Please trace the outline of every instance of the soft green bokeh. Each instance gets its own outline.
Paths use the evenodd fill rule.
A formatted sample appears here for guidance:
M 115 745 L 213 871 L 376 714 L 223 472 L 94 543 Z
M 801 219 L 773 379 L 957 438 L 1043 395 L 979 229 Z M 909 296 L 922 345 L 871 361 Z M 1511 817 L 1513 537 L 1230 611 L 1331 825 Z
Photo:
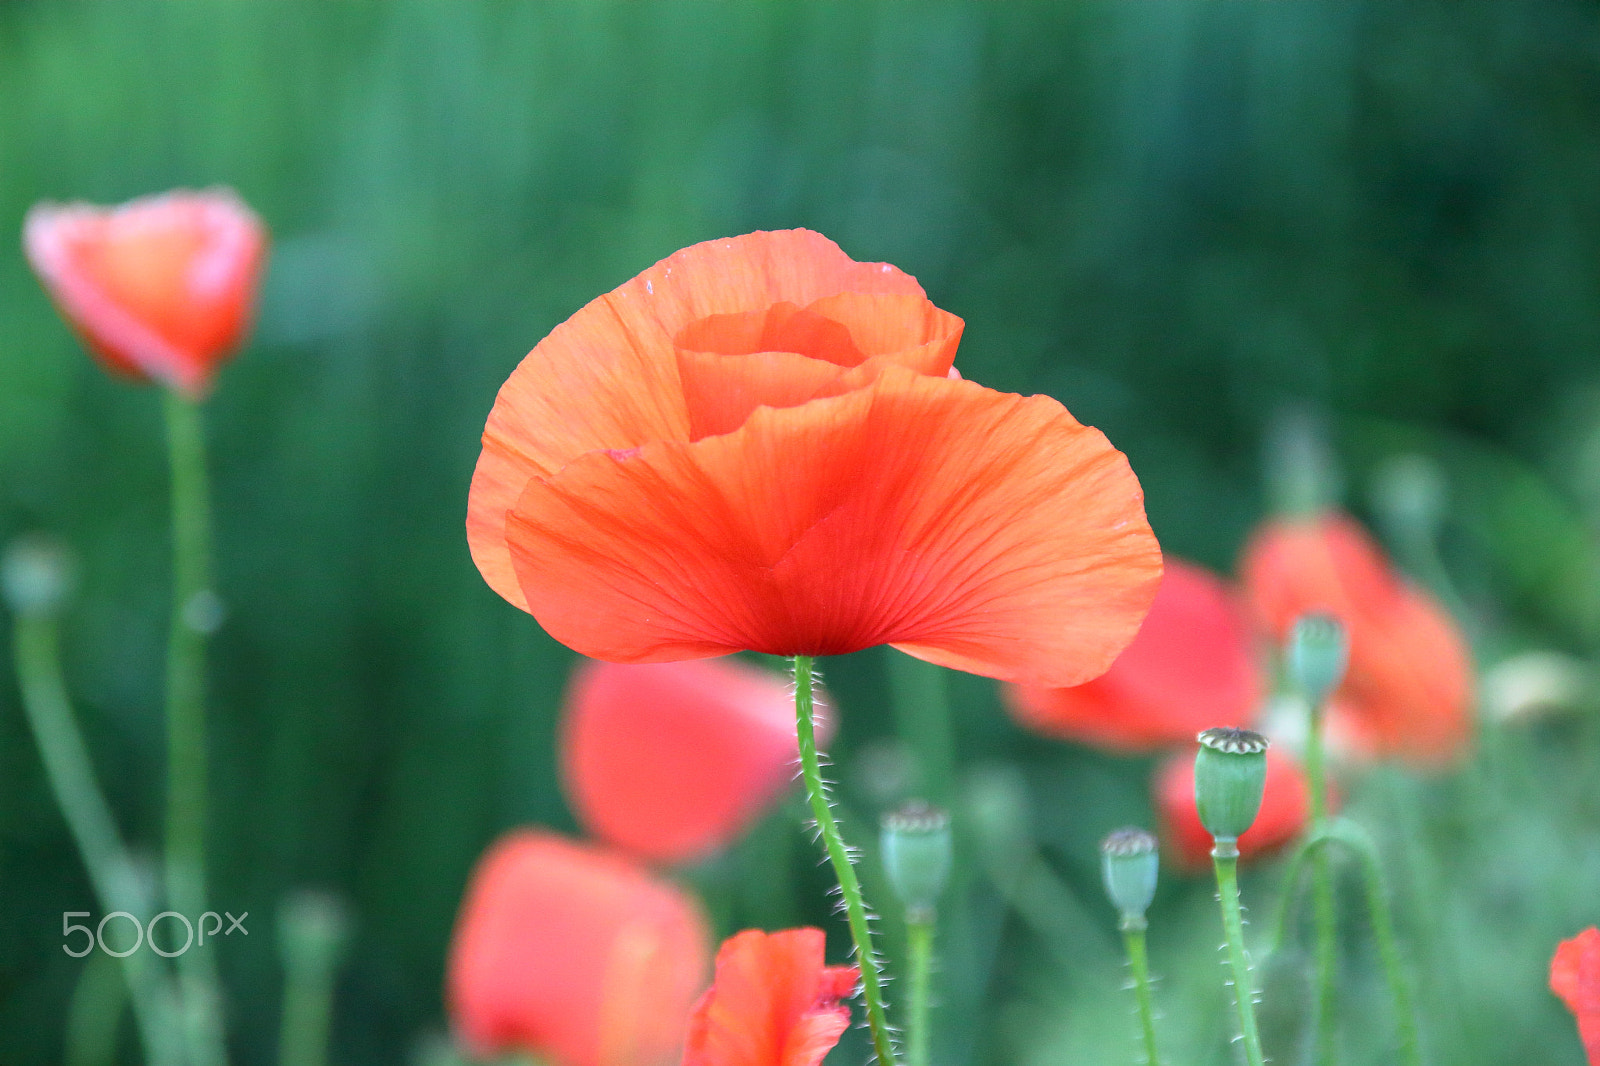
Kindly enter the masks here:
M 498 830 L 527 820 L 571 828 L 554 773 L 553 718 L 571 655 L 483 585 L 466 552 L 461 520 L 481 426 L 498 387 L 527 348 L 578 307 L 686 243 L 763 228 L 815 227 L 859 259 L 896 262 L 967 323 L 960 370 L 991 387 L 1052 394 L 1129 454 L 1165 548 L 1226 571 L 1265 505 L 1260 452 L 1286 409 L 1321 417 L 1344 464 L 1344 501 L 1366 516 L 1375 473 L 1400 454 L 1428 456 L 1446 485 L 1441 559 L 1400 558 L 1461 607 L 1485 664 L 1523 648 L 1553 648 L 1589 660 L 1600 646 L 1600 10 L 1592 3 L 1118 4 L 7 3 L 0 6 L 0 236 L 38 199 L 113 202 L 176 186 L 233 185 L 268 221 L 275 243 L 256 333 L 207 405 L 225 622 L 212 646 L 214 904 L 251 915 L 249 939 L 220 942 L 238 1063 L 272 1063 L 282 983 L 271 918 L 288 892 L 314 886 L 344 897 L 354 922 L 333 1019 L 335 1063 L 401 1063 L 442 1020 L 441 956 L 469 864 Z M 1374 830 L 1391 861 L 1435 1063 L 1581 1063 L 1571 1018 L 1544 988 L 1554 942 L 1600 920 L 1600 726 L 1587 705 L 1580 715 L 1491 733 L 1462 771 L 1422 781 L 1386 768 L 1351 783 L 1350 812 Z M 158 854 L 163 753 L 160 682 L 167 589 L 165 466 L 156 393 L 104 375 L 61 324 L 12 239 L 0 255 L 0 542 L 41 529 L 70 543 L 82 559 L 67 640 L 70 676 L 105 785 L 129 838 Z M 1111 913 L 1098 888 L 1098 839 L 1116 825 L 1148 822 L 1148 764 L 1025 736 L 1002 715 L 990 681 L 951 675 L 956 775 L 1009 760 L 1028 783 L 1027 833 L 1064 888 L 1021 919 L 989 884 L 958 820 L 960 906 L 946 907 L 939 1064 L 1133 1062 L 1135 1031 Z M 0 1059 L 24 1065 L 57 1061 L 81 964 L 60 952 L 60 911 L 97 908 L 42 776 L 8 665 L 0 668 Z M 1165 1049 L 1173 1064 L 1228 1063 L 1217 923 L 1207 883 L 1167 876 L 1149 916 Z M 721 927 L 830 922 L 825 880 L 791 803 L 730 854 L 693 873 Z M 834 753 L 850 840 L 868 845 L 879 812 L 904 798 L 906 750 L 894 745 L 887 651 L 822 664 L 841 713 Z M 1354 893 L 1345 916 L 1349 1062 L 1388 1062 L 1382 985 Z M 1246 871 L 1243 892 L 1265 912 L 1278 875 L 1270 864 Z M 852 1033 L 833 1061 L 860 1061 L 865 1045 Z M 868 891 L 888 910 L 886 886 L 868 861 Z

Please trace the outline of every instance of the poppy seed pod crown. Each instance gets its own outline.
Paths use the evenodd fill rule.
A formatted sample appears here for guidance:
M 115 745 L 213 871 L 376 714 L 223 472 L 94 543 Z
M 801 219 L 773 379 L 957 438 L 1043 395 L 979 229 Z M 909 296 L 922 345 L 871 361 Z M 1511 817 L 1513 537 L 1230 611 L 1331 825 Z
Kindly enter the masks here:
M 1265 785 L 1267 738 L 1253 731 L 1230 728 L 1213 728 L 1201 732 L 1197 738 L 1200 745 L 1195 761 L 1195 800 L 1202 825 L 1217 839 L 1234 841 L 1252 825 L 1260 809 Z

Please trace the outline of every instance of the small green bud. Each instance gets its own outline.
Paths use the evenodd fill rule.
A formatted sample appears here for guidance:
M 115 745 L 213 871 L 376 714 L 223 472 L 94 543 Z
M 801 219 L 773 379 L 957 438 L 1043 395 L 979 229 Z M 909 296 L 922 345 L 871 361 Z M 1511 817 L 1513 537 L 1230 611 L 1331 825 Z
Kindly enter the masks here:
M 1447 489 L 1445 478 L 1437 463 L 1428 457 L 1418 454 L 1401 454 L 1386 460 L 1375 473 L 1371 494 L 1373 506 L 1387 521 L 1392 533 L 1413 542 L 1434 537 L 1446 509 Z
M 1343 680 L 1348 662 L 1349 646 L 1348 633 L 1340 620 L 1331 614 L 1313 613 L 1298 618 L 1293 627 L 1285 651 L 1286 667 L 1292 681 L 1314 706 L 1320 706 Z
M 349 920 L 346 908 L 339 899 L 330 894 L 313 890 L 299 890 L 286 897 L 281 904 L 277 915 L 279 944 L 287 967 L 298 971 L 325 972 L 334 969 L 349 932 Z
M 1263 798 L 1266 769 L 1267 738 L 1249 730 L 1221 727 L 1204 730 L 1198 737 L 1200 747 L 1196 755 L 1195 774 L 1196 805 L 1201 823 L 1214 838 L 1235 841 L 1255 820 Z
M 951 865 L 952 844 L 949 819 L 946 812 L 914 800 L 882 818 L 880 839 L 882 859 L 892 886 L 906 908 L 909 921 L 930 921 L 934 910 L 946 883 Z
M 1142 828 L 1128 827 L 1111 832 L 1101 843 L 1103 881 L 1109 897 L 1118 910 L 1125 928 L 1143 928 L 1145 913 L 1154 897 L 1159 869 L 1159 858 L 1156 838 Z
M 18 614 L 38 616 L 54 614 L 70 595 L 74 582 L 74 567 L 70 552 L 58 542 L 42 535 L 25 535 L 12 542 L 6 549 L 0 563 L 0 586 L 10 607 Z

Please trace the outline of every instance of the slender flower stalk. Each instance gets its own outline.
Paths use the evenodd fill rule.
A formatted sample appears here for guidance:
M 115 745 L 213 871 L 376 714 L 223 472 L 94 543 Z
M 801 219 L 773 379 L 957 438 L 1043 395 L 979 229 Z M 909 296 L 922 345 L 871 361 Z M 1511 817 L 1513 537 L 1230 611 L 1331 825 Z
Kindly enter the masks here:
M 23 708 L 39 750 L 48 781 L 74 839 L 98 899 L 107 912 L 127 912 L 143 923 L 152 912 L 147 894 L 122 841 L 97 779 L 69 700 L 60 663 L 58 626 L 53 603 L 27 603 L 16 593 L 23 580 L 34 577 L 40 568 L 58 564 L 56 559 L 38 557 L 39 548 L 31 546 L 8 553 L 6 572 L 8 596 L 18 611 L 13 626 L 15 666 L 21 690 Z M 181 1062 L 171 1035 L 172 992 L 158 959 L 144 951 L 135 951 L 120 960 L 131 1003 L 147 1062 L 157 1066 Z
M 930 1018 L 933 946 L 936 923 L 932 912 L 920 912 L 907 915 L 907 938 L 909 969 L 909 989 L 910 1001 L 907 1030 L 907 1066 L 930 1066 L 931 1029 Z
M 1159 1066 L 1160 1060 L 1155 1034 L 1153 1001 L 1146 948 L 1147 911 L 1153 899 L 1159 871 L 1159 857 L 1156 838 L 1143 829 L 1128 827 L 1109 834 L 1101 843 L 1103 881 L 1109 897 L 1119 912 L 1119 925 L 1130 971 L 1141 1025 L 1141 1036 L 1147 1066 Z
M 893 1066 L 897 1061 L 886 1018 L 878 960 L 872 946 L 868 917 L 858 878 L 827 797 L 821 774 L 813 721 L 813 661 L 811 656 L 794 655 L 796 723 L 802 774 L 815 822 L 838 881 L 862 979 L 862 993 L 875 1054 L 881 1066 Z
M 890 649 L 888 667 L 892 705 L 897 722 L 897 732 L 915 757 L 914 791 L 938 803 L 948 803 L 954 776 L 954 759 L 947 671 L 941 667 Z
M 1141 1025 L 1141 1034 L 1147 1066 L 1160 1066 L 1160 1061 L 1154 1023 L 1154 1010 L 1146 947 L 1146 927 L 1143 918 L 1136 923 L 1123 922 L 1121 926 L 1122 937 L 1127 957 Z
M 1235 838 L 1218 837 L 1213 848 L 1213 858 L 1237 1012 L 1238 1025 L 1248 1066 L 1264 1066 L 1264 1058 L 1254 1010 L 1255 991 L 1243 940 L 1243 924 L 1237 881 L 1238 852 Z
M 327 1066 L 327 1049 L 339 955 L 348 927 L 342 906 L 332 897 L 308 891 L 287 899 L 279 914 L 279 946 L 285 973 L 284 1003 L 281 1019 L 279 1047 L 279 1066 Z
M 211 587 L 210 508 L 199 402 L 171 388 L 163 395 L 171 474 L 171 521 L 173 548 L 172 603 L 166 671 L 166 710 L 168 741 L 168 769 L 165 855 L 167 903 L 182 914 L 199 914 L 208 909 L 204 839 L 207 815 L 207 774 L 205 706 L 205 641 L 216 622 L 217 605 Z M 221 1025 L 217 975 L 210 953 L 194 951 L 179 955 L 178 964 L 184 995 L 184 1018 L 191 1056 L 197 1066 L 218 1066 L 227 1060 Z

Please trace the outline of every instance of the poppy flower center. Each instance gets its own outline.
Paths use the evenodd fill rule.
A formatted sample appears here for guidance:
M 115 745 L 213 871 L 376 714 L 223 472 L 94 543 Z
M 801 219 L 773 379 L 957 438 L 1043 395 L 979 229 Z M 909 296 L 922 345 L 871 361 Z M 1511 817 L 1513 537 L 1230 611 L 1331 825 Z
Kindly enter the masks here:
M 794 407 L 820 397 L 836 395 L 869 384 L 885 365 L 896 364 L 928 375 L 947 375 L 962 331 L 962 320 L 935 307 L 923 297 L 903 294 L 839 293 L 803 307 L 784 300 L 760 309 L 704 316 L 684 326 L 673 340 L 694 440 L 739 429 L 757 406 Z

